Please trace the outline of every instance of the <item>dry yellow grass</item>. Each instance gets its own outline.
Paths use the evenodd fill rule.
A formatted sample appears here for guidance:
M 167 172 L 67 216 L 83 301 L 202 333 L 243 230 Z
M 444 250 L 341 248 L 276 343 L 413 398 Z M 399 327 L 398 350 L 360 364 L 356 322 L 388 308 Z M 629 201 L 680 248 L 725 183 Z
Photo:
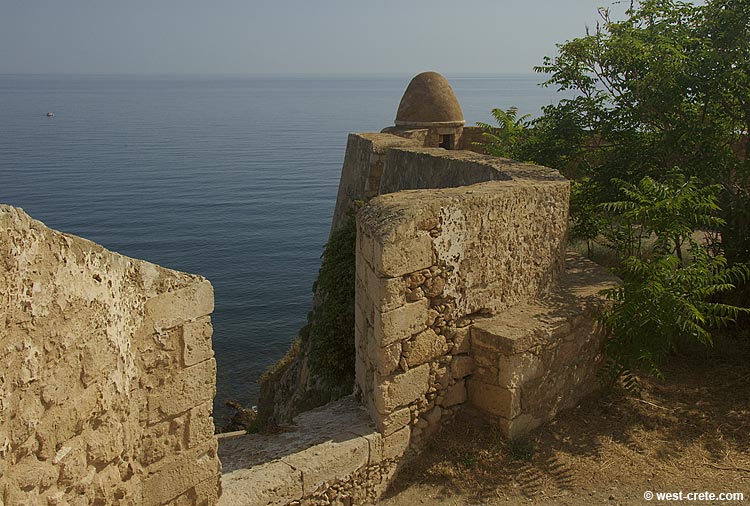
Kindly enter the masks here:
M 524 441 L 508 442 L 477 414 L 467 410 L 430 443 L 422 454 L 403 470 L 380 504 L 387 506 L 419 504 L 450 505 L 499 504 L 649 504 L 643 498 L 644 492 L 743 492 L 750 502 L 750 342 L 734 339 L 712 350 L 700 350 L 673 357 L 664 366 L 665 380 L 644 379 L 644 391 L 639 399 L 617 389 L 603 391 L 534 432 Z

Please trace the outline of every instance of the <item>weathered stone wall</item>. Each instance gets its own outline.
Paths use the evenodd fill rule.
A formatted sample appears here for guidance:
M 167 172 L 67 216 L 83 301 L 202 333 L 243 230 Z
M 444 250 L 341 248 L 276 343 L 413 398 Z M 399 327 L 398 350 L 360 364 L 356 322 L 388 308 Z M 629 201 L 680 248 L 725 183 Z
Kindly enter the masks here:
M 475 368 L 467 383 L 469 400 L 475 406 L 497 420 L 502 431 L 510 437 L 521 435 L 552 419 L 559 411 L 573 407 L 585 396 L 598 386 L 596 373 L 603 359 L 603 344 L 606 334 L 595 316 L 607 301 L 598 292 L 617 285 L 617 279 L 595 264 L 573 253 L 567 253 L 565 275 L 560 286 L 550 295 L 541 299 L 521 303 L 492 317 L 477 319 L 471 328 L 471 354 L 475 362 Z
M 428 189 L 451 188 L 489 181 L 518 179 L 541 180 L 565 180 L 557 171 L 544 167 L 488 156 L 470 151 L 454 151 L 424 146 L 425 140 L 419 134 L 426 130 L 405 130 L 398 133 L 404 137 L 386 133 L 350 134 L 340 180 L 337 200 L 330 230 L 335 230 L 342 223 L 354 200 L 367 200 L 376 196 L 411 189 Z M 467 131 L 476 133 L 474 129 L 467 127 Z
M 0 419 L 0 505 L 54 504 L 213 505 L 217 499 L 220 466 L 216 451 L 211 412 L 215 386 L 215 363 L 211 346 L 212 329 L 209 316 L 213 309 L 213 290 L 207 280 L 115 254 L 87 240 L 53 231 L 16 208 L 0 205 Z
M 358 200 L 365 200 L 380 194 L 380 181 L 383 171 L 383 163 L 386 150 L 391 147 L 408 146 L 416 143 L 422 145 L 418 141 L 393 135 L 380 133 L 351 133 L 348 137 L 346 152 L 341 173 L 336 204 L 330 230 L 335 230 L 343 221 L 353 201 Z
M 481 154 L 485 154 L 483 149 L 477 144 L 486 142 L 484 135 L 485 130 L 483 128 L 475 126 L 470 126 L 468 127 L 464 127 L 459 142 L 458 149 L 462 150 L 473 151 Z
M 465 378 L 473 372 L 475 360 L 470 353 L 470 324 L 483 315 L 496 314 L 516 304 L 544 296 L 557 285 L 563 268 L 568 214 L 568 182 L 551 179 L 538 181 L 520 180 L 490 182 L 454 189 L 405 191 L 375 198 L 358 215 L 356 302 L 356 380 L 363 401 L 386 442 L 393 439 L 415 442 L 439 426 L 439 421 L 467 399 Z
M 450 188 L 469 185 L 487 181 L 512 179 L 511 175 L 502 170 L 496 163 L 492 163 L 484 156 L 464 151 L 449 151 L 439 148 L 422 148 L 408 147 L 388 149 L 386 153 L 384 167 L 379 187 L 379 194 L 393 193 L 401 190 L 439 188 Z
M 337 200 L 330 230 L 335 231 L 343 223 L 355 200 L 366 200 L 376 196 L 408 189 L 428 189 L 451 188 L 495 180 L 565 181 L 557 171 L 545 167 L 482 155 L 474 152 L 425 147 L 424 145 L 436 140 L 429 137 L 438 130 L 392 128 L 387 131 L 397 133 L 358 133 L 349 135 L 339 186 Z M 286 365 L 262 381 L 258 406 L 261 418 L 276 421 L 287 421 L 301 411 L 322 404 L 331 398 L 331 392 L 322 387 L 310 370 L 307 360 L 309 345 L 287 360 Z M 463 131 L 474 131 L 470 128 Z

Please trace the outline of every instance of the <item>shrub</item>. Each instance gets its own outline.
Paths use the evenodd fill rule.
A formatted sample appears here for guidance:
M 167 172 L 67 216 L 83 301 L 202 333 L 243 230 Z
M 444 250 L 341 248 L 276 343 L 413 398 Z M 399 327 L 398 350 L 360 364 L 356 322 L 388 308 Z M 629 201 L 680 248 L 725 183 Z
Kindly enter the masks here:
M 324 250 L 322 264 L 313 290 L 318 298 L 313 311 L 308 318 L 308 324 L 301 333 L 303 339 L 309 340 L 309 365 L 313 376 L 322 381 L 327 389 L 350 393 L 353 388 L 355 357 L 354 335 L 355 263 L 356 223 L 354 216 L 350 215 L 342 226 L 333 232 Z
M 696 226 L 720 226 L 724 223 L 715 215 L 719 210 L 716 200 L 717 187 L 698 188 L 693 180 L 673 176 L 669 183 L 660 183 L 645 177 L 637 186 L 620 181 L 620 187 L 625 199 L 602 206 L 614 213 L 620 228 L 625 229 L 621 236 L 632 235 L 634 228 L 638 230 L 638 255 L 631 255 L 624 259 L 618 273 L 623 281 L 622 285 L 603 292 L 614 304 L 601 315 L 601 320 L 612 333 L 605 346 L 608 361 L 602 371 L 602 379 L 609 382 L 623 377 L 627 388 L 635 391 L 638 387 L 632 371 L 640 369 L 659 375 L 659 361 L 672 351 L 680 340 L 687 339 L 710 345 L 712 341 L 711 330 L 734 322 L 741 313 L 749 313 L 748 309 L 716 301 L 717 296 L 734 289 L 737 282 L 746 282 L 750 277 L 750 269 L 744 264 L 727 265 L 726 259 L 720 254 L 715 255 L 692 237 Z M 644 252 L 641 238 L 654 235 L 653 247 Z

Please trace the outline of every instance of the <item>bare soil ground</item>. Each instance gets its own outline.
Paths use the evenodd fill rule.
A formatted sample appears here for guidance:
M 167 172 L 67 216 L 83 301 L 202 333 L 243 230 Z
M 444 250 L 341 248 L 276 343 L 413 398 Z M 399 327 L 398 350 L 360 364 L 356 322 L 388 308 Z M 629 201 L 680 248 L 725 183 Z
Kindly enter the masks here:
M 731 501 L 675 502 L 671 504 L 750 504 L 750 339 L 730 339 L 715 348 L 672 357 L 663 367 L 664 379 L 644 378 L 640 397 L 630 395 L 618 388 L 602 391 L 521 440 L 506 442 L 490 423 L 468 409 L 442 430 L 409 466 L 401 470 L 396 480 L 381 502 L 380 506 L 433 505 L 559 504 L 566 505 L 597 504 L 623 505 L 670 504 L 655 499 L 644 501 L 644 492 L 744 492 L 744 502 Z

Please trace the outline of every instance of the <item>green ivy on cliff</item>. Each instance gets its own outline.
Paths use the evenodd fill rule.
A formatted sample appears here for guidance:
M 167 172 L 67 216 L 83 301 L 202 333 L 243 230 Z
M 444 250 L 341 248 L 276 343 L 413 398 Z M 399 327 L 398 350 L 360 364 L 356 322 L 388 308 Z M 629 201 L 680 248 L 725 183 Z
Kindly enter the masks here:
M 322 264 L 313 290 L 320 299 L 309 319 L 308 326 L 300 333 L 302 338 L 309 341 L 309 364 L 312 375 L 328 389 L 349 393 L 353 389 L 355 358 L 354 331 L 356 220 L 351 214 L 342 226 L 332 233 L 322 256 Z

